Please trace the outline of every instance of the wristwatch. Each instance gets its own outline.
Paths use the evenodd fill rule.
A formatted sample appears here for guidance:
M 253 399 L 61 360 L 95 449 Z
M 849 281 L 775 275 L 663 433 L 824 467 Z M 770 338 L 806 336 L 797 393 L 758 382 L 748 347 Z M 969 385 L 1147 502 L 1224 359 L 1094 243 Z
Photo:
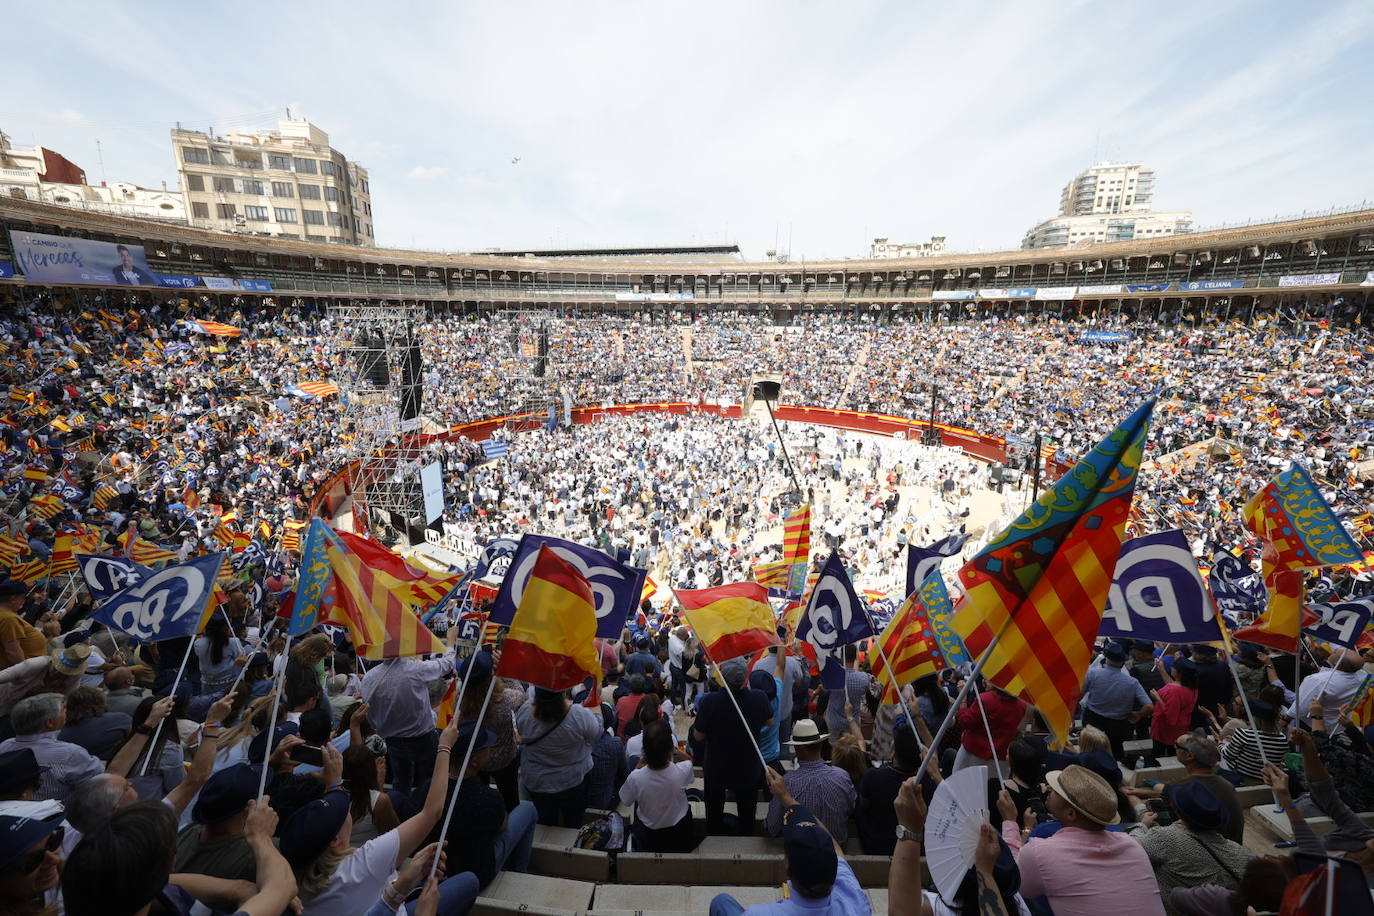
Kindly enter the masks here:
M 918 842 L 922 841 L 919 833 L 912 831 L 899 823 L 895 829 L 895 836 L 898 841 L 907 840 Z

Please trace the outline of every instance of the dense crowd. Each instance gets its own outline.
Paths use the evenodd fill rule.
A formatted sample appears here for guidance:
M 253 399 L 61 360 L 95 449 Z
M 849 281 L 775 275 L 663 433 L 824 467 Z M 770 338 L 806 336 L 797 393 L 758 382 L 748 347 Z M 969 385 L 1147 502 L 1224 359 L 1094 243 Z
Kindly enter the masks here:
M 298 382 L 350 376 L 352 355 L 323 311 L 258 303 L 110 302 L 59 294 L 9 303 L 0 322 L 5 519 L 0 594 L 0 913 L 282 912 L 297 898 L 305 913 L 465 913 L 500 871 L 527 871 L 536 823 L 611 831 L 599 812 L 624 811 L 634 849 L 691 851 L 706 833 L 781 836 L 793 895 L 771 911 L 868 912 L 845 852 L 891 856 L 891 912 L 1176 914 L 1275 911 L 1299 863 L 1252 840 L 1236 787 L 1269 786 L 1302 852 L 1338 854 L 1374 875 L 1374 833 L 1357 815 L 1374 810 L 1374 754 L 1346 708 L 1366 677 L 1361 654 L 1315 647 L 1299 662 L 1241 644 L 1232 667 L 1213 647 L 1105 643 L 1087 676 L 1072 748 L 1052 750 L 1032 707 L 995 689 L 972 690 L 923 774 L 916 771 L 961 685 L 955 670 L 906 686 L 903 705 L 882 703 L 866 652 L 849 652 L 844 688 L 825 690 L 797 645 L 720 665 L 716 681 L 693 634 L 668 610 L 666 588 L 619 640 L 601 643 L 602 679 L 566 696 L 495 677 L 497 649 L 364 664 L 324 633 L 285 646 L 267 625 L 294 576 L 294 542 L 321 481 L 353 455 L 350 402 L 291 394 Z M 742 318 L 666 323 L 594 319 L 553 322 L 548 381 L 531 378 L 509 321 L 440 319 L 416 329 L 425 350 L 425 416 L 441 426 L 498 413 L 554 384 L 582 403 L 740 399 L 751 374 L 780 373 L 787 400 L 926 418 L 933 394 L 939 421 L 990 433 L 1034 434 L 1066 456 L 1085 449 L 1149 392 L 1163 388 L 1134 521 L 1137 531 L 1184 527 L 1200 553 L 1250 544 L 1236 516 L 1246 498 L 1288 460 L 1302 459 L 1356 529 L 1370 492 L 1360 473 L 1374 422 L 1370 342 L 1359 328 L 1118 323 L 1133 339 L 1112 345 L 1082 341 L 1083 324 L 1052 320 L 944 325 L 810 320 L 790 328 Z M 777 558 L 782 514 L 804 500 L 815 508 L 815 555 L 840 548 L 861 587 L 886 592 L 900 586 L 904 547 L 967 525 L 988 478 L 968 459 L 947 450 L 790 426 L 784 431 L 798 483 L 766 424 L 703 415 L 626 417 L 579 429 L 522 433 L 496 463 L 462 439 L 430 446 L 446 462 L 447 529 L 475 543 L 532 530 L 623 549 L 672 587 L 702 587 L 745 578 L 756 561 Z M 200 637 L 139 645 L 91 620 L 94 602 L 73 566 L 77 553 L 127 554 L 153 564 L 235 549 L 220 608 Z M 921 833 L 930 796 L 941 780 L 975 765 L 989 766 L 989 823 L 963 886 L 947 898 L 921 888 Z M 1160 784 L 1124 785 L 1121 772 L 1164 760 Z M 244 330 L 235 340 L 202 335 L 187 319 L 217 320 Z M 451 723 L 438 727 L 446 681 L 466 684 Z M 1319 836 L 1307 819 L 1328 816 L 1336 829 Z

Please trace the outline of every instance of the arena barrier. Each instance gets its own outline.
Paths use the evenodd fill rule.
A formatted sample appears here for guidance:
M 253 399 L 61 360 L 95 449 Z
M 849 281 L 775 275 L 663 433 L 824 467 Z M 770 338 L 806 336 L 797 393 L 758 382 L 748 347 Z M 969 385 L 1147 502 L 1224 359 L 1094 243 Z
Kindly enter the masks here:
M 927 421 L 866 412 L 795 405 L 778 405 L 773 412 L 778 420 L 801 422 L 838 429 L 845 429 L 918 441 L 930 425 Z M 740 418 L 741 406 L 737 404 L 723 406 L 688 402 L 659 402 L 573 408 L 571 421 L 578 425 L 595 422 L 607 416 L 621 416 L 639 413 L 710 414 L 735 419 Z M 936 422 L 941 445 L 961 450 L 973 458 L 991 463 L 1007 461 L 1006 439 Z M 354 461 L 333 472 L 323 483 L 313 499 L 310 508 L 312 516 L 333 517 L 351 494 L 359 462 Z M 507 423 L 543 425 L 544 415 L 524 414 L 497 417 L 456 425 L 442 433 L 420 435 L 421 444 L 467 437 L 470 441 L 483 441 Z M 1050 449 L 1044 451 L 1046 480 L 1052 481 L 1072 466 L 1056 459 Z

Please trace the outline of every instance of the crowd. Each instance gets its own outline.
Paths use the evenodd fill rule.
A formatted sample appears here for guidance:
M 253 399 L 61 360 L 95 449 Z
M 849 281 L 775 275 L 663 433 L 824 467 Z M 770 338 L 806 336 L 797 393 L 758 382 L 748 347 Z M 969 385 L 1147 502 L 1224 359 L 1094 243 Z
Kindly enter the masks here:
M 906 686 L 907 707 L 881 703 L 865 652 L 850 652 L 844 689 L 824 690 L 795 645 L 709 673 L 698 643 L 659 597 L 619 640 L 601 646 L 603 680 L 569 696 L 495 678 L 492 650 L 364 665 L 324 633 L 285 646 L 264 629 L 294 577 L 295 541 L 320 482 L 351 455 L 357 430 L 344 399 L 291 396 L 296 382 L 347 376 L 351 356 L 323 311 L 256 303 L 110 302 L 56 295 L 8 303 L 0 323 L 5 520 L 0 552 L 0 822 L 0 912 L 279 914 L 295 901 L 308 913 L 464 913 L 498 872 L 528 870 L 535 823 L 582 827 L 590 813 L 622 809 L 637 849 L 689 851 L 705 833 L 781 836 L 795 903 L 829 900 L 833 912 L 867 911 L 844 849 L 892 857 L 891 911 L 1084 913 L 1108 906 L 1151 915 L 1275 910 L 1299 862 L 1247 848 L 1236 785 L 1270 786 L 1303 852 L 1337 854 L 1374 873 L 1374 833 L 1357 815 L 1374 809 L 1374 755 L 1345 708 L 1366 676 L 1360 654 L 1316 648 L 1301 664 L 1242 643 L 1232 669 L 1213 647 L 1104 644 L 1086 679 L 1073 748 L 1052 751 L 1033 708 L 992 688 L 972 691 L 926 774 L 916 770 L 961 684 L 953 671 Z M 785 398 L 925 418 L 933 392 L 939 420 L 989 433 L 1044 433 L 1048 444 L 1071 456 L 1097 438 L 1138 398 L 1164 387 L 1135 520 L 1137 530 L 1184 527 L 1199 550 L 1247 545 L 1236 510 L 1286 460 L 1302 459 L 1352 522 L 1369 506 L 1360 470 L 1371 431 L 1370 345 L 1359 329 L 1124 324 L 1129 343 L 1088 344 L 1075 323 L 852 324 L 825 318 L 782 329 L 740 318 L 688 325 L 596 320 L 554 322 L 549 377 L 579 402 L 739 398 L 751 373 L 782 373 Z M 767 425 L 694 415 L 626 417 L 579 429 L 522 433 L 498 463 L 463 439 L 431 446 L 446 462 L 448 529 L 475 542 L 530 530 L 622 549 L 672 587 L 702 587 L 746 578 L 754 562 L 777 558 L 782 516 L 803 500 L 813 505 L 816 555 L 840 548 L 861 587 L 886 592 L 900 587 L 903 549 L 1015 506 L 978 510 L 987 479 L 970 460 L 946 450 L 793 427 L 785 431 L 798 487 Z M 237 552 L 222 578 L 223 607 L 201 637 L 140 645 L 98 624 L 74 556 L 108 552 L 158 564 L 227 548 Z M 545 383 L 529 380 L 506 322 L 457 320 L 418 327 L 426 362 L 425 416 L 442 426 L 499 412 Z M 988 831 L 956 900 L 921 890 L 920 835 L 930 794 L 947 775 L 981 763 L 990 768 Z M 1164 786 L 1123 786 L 1122 771 L 1174 757 L 1185 776 Z M 453 677 L 464 681 L 463 702 L 442 730 L 435 709 Z M 186 319 L 216 319 L 244 330 L 236 340 L 203 336 Z M 1337 829 L 1319 836 L 1306 820 L 1329 816 Z M 440 837 L 450 798 L 457 813 Z

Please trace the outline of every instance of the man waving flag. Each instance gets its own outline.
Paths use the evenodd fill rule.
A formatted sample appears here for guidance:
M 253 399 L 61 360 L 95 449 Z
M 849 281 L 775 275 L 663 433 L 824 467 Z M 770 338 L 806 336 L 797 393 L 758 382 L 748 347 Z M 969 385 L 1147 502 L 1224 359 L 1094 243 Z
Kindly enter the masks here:
M 865 606 L 857 594 L 837 551 L 833 552 L 826 562 L 812 590 L 797 627 L 796 637 L 814 646 L 821 669 L 821 682 L 828 689 L 841 689 L 845 687 L 844 663 L 841 651 L 844 646 L 872 637 L 874 630 Z

